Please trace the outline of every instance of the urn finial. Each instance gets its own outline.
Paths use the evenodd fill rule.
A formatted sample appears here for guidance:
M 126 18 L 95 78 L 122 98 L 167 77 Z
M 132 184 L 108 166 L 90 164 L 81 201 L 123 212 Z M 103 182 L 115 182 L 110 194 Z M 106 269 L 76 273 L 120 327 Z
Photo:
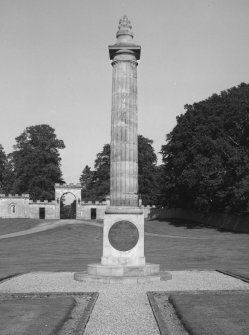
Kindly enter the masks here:
M 118 43 L 126 43 L 131 41 L 133 37 L 132 26 L 130 21 L 127 16 L 128 15 L 122 15 L 124 16 L 120 19 L 118 29 L 119 29 L 116 35 Z

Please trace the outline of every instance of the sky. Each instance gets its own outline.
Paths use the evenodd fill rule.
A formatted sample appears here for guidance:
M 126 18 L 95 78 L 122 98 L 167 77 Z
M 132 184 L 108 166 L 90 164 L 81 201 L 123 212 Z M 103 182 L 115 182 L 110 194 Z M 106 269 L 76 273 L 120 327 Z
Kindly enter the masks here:
M 166 134 L 170 132 L 176 124 L 176 116 L 184 113 L 184 105 L 200 101 L 216 93 L 249 81 L 249 0 L 243 0 L 98 0 L 0 0 L 0 141 L 6 153 L 11 153 L 16 138 L 28 127 L 40 124 L 48 124 L 53 127 L 58 138 L 64 141 L 66 148 L 60 151 L 63 176 L 67 183 L 77 183 L 85 164 L 93 167 L 96 154 L 100 152 L 105 144 L 110 142 L 112 69 L 108 53 L 108 46 L 115 43 L 119 19 L 126 13 L 131 22 L 134 34 L 134 43 L 141 45 L 141 57 L 138 67 L 138 133 L 153 140 L 156 153 L 160 151 L 162 145 L 166 143 Z M 160 164 L 160 153 L 157 160 Z

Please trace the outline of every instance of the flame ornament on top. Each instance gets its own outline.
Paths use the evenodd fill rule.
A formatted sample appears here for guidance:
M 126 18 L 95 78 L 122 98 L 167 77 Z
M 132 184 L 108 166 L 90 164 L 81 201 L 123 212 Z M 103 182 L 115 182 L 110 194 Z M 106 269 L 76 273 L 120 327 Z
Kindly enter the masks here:
M 128 15 L 125 15 L 120 19 L 118 29 L 119 29 L 116 36 L 119 40 L 119 37 L 123 37 L 120 35 L 123 35 L 130 38 L 133 38 L 132 26 L 130 21 L 127 16 Z

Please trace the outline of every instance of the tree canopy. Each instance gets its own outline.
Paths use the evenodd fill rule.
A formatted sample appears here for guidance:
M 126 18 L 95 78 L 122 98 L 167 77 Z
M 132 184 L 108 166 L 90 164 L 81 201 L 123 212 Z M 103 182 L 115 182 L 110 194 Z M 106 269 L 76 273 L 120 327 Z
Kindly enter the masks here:
M 90 199 L 91 197 L 91 193 L 93 177 L 93 172 L 89 166 L 87 165 L 86 165 L 81 174 L 80 179 L 79 178 L 82 188 L 82 198 L 85 199 Z
M 0 193 L 5 194 L 7 194 L 11 192 L 11 189 L 13 181 L 13 177 L 14 177 L 11 164 L 1 144 L 0 146 Z
M 249 84 L 242 83 L 238 86 L 214 95 L 203 101 L 185 106 L 186 113 L 177 117 L 177 125 L 166 137 L 166 144 L 162 146 L 162 153 L 164 165 L 164 201 L 170 207 L 177 207 L 195 209 L 205 211 L 212 210 L 222 212 L 226 211 L 239 212 L 244 211 L 248 208 L 249 190 Z
M 157 157 L 154 150 L 153 146 L 153 140 L 146 138 L 141 135 L 138 135 L 138 193 L 141 198 L 144 205 L 151 204 L 157 204 L 158 200 L 158 192 L 159 188 L 158 181 L 157 176 L 158 178 L 158 168 L 156 165 L 157 161 Z
M 82 186 L 82 198 L 85 200 L 101 201 L 105 199 L 105 198 L 110 192 L 110 145 L 106 143 L 103 147 L 102 151 L 97 154 L 94 165 L 94 170 L 92 170 L 87 164 L 84 168 L 80 177 L 80 182 Z
M 103 200 L 110 192 L 110 144 L 105 144 L 102 151 L 98 153 L 95 162 L 93 172 L 88 165 L 84 167 L 80 180 L 82 187 L 82 198 L 86 200 Z M 142 199 L 144 204 L 154 204 L 157 196 L 157 165 L 156 167 L 157 158 L 152 145 L 153 141 L 140 135 L 138 137 L 138 183 L 139 187 L 138 192 Z
M 50 200 L 54 198 L 54 183 L 64 183 L 60 166 L 61 157 L 60 159 L 59 149 L 65 148 L 64 142 L 58 139 L 53 128 L 45 124 L 27 127 L 21 135 L 16 138 L 16 144 L 14 147 L 14 151 L 9 155 L 13 166 L 15 178 L 12 189 L 13 193 L 29 193 L 32 200 L 43 200 L 47 199 Z

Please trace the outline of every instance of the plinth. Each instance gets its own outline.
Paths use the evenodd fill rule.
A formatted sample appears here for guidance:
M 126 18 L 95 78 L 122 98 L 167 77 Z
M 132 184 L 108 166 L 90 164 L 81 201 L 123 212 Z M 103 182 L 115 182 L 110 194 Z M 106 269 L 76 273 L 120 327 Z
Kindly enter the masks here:
M 143 212 L 140 208 L 124 207 L 111 207 L 106 210 L 104 221 L 103 244 L 103 254 L 101 262 L 104 265 L 138 266 L 142 266 L 145 265 L 144 249 L 144 217 Z
M 76 273 L 74 278 L 79 281 L 87 282 L 106 283 L 143 283 L 155 281 L 159 281 L 163 275 L 163 280 L 171 279 L 170 273 L 160 273 L 160 268 L 158 264 L 145 263 L 144 250 L 144 216 L 143 212 L 140 208 L 122 207 L 109 207 L 106 211 L 104 220 L 103 243 L 103 255 L 101 259 L 101 263 L 91 264 L 87 265 L 87 273 Z
M 109 53 L 113 68 L 112 79 L 111 147 L 110 172 L 110 202 L 111 206 L 106 209 L 104 220 L 103 241 L 103 255 L 101 259 L 101 264 L 90 264 L 87 268 L 87 273 L 75 273 L 75 279 L 81 281 L 93 281 L 106 283 L 119 282 L 135 283 L 160 280 L 159 265 L 146 263 L 144 255 L 144 217 L 143 210 L 138 207 L 138 140 L 137 127 L 138 123 L 137 118 L 137 67 L 140 57 L 141 47 L 132 43 L 133 34 L 131 24 L 125 14 L 119 23 L 119 29 L 117 33 L 117 43 L 109 47 Z M 164 280 L 172 278 L 169 274 L 164 274 Z

